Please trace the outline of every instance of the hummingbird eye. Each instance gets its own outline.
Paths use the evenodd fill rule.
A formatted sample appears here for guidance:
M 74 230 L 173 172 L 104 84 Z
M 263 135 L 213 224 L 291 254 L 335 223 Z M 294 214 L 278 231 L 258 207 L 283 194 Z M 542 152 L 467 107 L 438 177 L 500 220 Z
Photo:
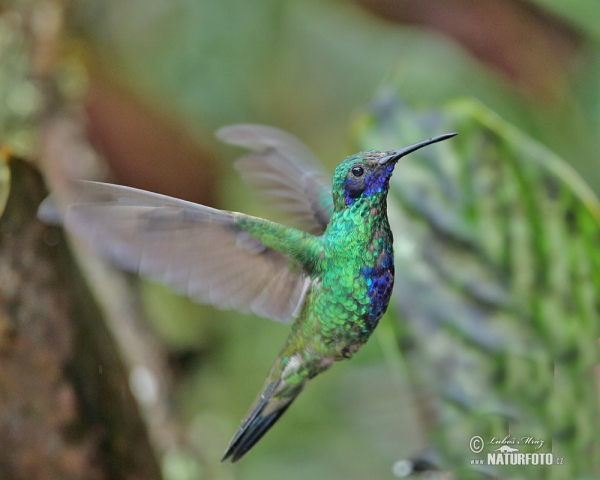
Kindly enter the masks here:
M 351 170 L 352 174 L 356 177 L 359 177 L 363 175 L 364 174 L 364 170 L 363 167 L 359 166 L 353 166 Z

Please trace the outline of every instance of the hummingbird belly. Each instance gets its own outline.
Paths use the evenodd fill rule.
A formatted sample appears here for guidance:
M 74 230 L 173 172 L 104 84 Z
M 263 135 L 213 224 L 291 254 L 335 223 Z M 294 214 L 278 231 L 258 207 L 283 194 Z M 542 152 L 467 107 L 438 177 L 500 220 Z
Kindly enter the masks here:
M 314 327 L 313 335 L 328 350 L 328 354 L 338 359 L 351 357 L 369 337 L 387 308 L 392 292 L 394 276 L 393 252 L 380 252 L 373 265 L 355 269 L 348 268 L 336 274 L 331 272 L 312 283 L 303 314 L 306 319 L 312 319 L 307 323 Z

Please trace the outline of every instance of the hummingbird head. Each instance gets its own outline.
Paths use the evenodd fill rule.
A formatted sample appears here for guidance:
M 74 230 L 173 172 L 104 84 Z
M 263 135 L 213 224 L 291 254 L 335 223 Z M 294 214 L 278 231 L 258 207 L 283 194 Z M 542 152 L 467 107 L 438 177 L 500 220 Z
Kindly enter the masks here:
M 428 139 L 398 150 L 383 152 L 372 150 L 355 154 L 344 159 L 335 170 L 333 181 L 333 193 L 335 210 L 340 210 L 354 204 L 361 199 L 368 199 L 374 200 L 386 198 L 389 187 L 389 179 L 398 160 L 404 156 L 423 147 L 455 136 L 457 133 L 450 133 Z

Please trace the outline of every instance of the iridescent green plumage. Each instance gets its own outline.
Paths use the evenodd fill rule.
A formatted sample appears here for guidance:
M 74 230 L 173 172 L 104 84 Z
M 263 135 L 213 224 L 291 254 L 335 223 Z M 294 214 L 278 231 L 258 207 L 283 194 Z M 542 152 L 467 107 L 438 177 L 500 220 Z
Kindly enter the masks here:
M 224 459 L 238 460 L 256 443 L 289 406 L 311 378 L 330 367 L 335 361 L 351 357 L 369 337 L 387 307 L 392 290 L 394 270 L 391 233 L 387 219 L 386 200 L 390 178 L 397 159 L 423 146 L 448 138 L 454 134 L 437 137 L 398 151 L 386 152 L 369 151 L 350 156 L 340 163 L 330 184 L 306 148 L 291 136 L 269 127 L 242 125 L 221 130 L 218 134 L 226 141 L 250 148 L 255 152 L 237 162 L 237 167 L 245 178 L 288 209 L 304 228 L 296 229 L 236 212 L 226 212 L 168 197 L 125 187 L 89 182 L 76 182 L 66 217 L 67 225 L 86 236 L 104 253 L 125 268 L 159 279 L 191 297 L 222 307 L 246 310 L 281 321 L 295 320 L 290 334 L 267 379 L 267 385 L 225 453 Z
M 323 236 L 315 237 L 277 224 L 266 230 L 255 227 L 245 228 L 260 242 L 298 261 L 311 280 L 302 311 L 268 377 L 266 387 L 231 443 L 223 458 L 237 461 L 253 446 L 289 406 L 310 379 L 327 369 L 337 360 L 351 357 L 369 337 L 387 307 L 392 291 L 394 270 L 392 245 L 393 240 L 387 217 L 386 201 L 390 178 L 396 161 L 412 149 L 402 151 L 384 153 L 375 151 L 364 152 L 348 157 L 337 167 L 333 181 L 333 212 Z M 434 141 L 426 141 L 421 147 Z M 448 137 L 439 137 L 434 142 Z

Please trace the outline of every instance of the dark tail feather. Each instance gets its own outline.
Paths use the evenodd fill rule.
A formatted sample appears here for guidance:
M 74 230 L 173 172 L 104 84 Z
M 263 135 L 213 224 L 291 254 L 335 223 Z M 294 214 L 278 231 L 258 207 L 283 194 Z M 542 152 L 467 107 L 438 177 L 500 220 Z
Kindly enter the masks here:
M 245 420 L 228 447 L 221 461 L 231 458 L 231 462 L 235 462 L 243 457 L 262 437 L 288 408 L 295 396 L 292 396 L 289 400 L 266 415 L 262 415 L 268 405 L 272 400 L 272 395 L 276 387 L 279 382 L 272 382 L 265 390 L 261 396 L 257 404 Z

